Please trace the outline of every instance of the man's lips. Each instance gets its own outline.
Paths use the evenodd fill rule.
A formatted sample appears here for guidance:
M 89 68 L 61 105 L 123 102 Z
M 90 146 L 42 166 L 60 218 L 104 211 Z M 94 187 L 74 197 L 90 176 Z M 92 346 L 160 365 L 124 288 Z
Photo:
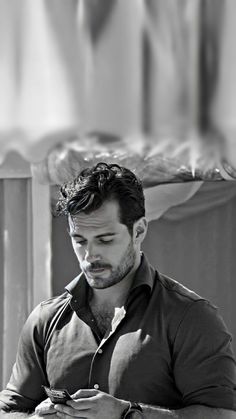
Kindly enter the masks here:
M 99 273 L 110 268 L 110 266 L 106 266 L 108 265 L 104 266 L 94 267 L 87 268 L 86 267 L 85 272 L 93 274 L 94 273 Z

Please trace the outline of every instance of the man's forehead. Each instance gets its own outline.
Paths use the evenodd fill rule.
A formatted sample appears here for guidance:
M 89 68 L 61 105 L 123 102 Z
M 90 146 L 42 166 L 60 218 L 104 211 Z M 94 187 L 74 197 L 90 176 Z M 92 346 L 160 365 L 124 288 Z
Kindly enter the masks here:
M 78 214 L 73 216 L 69 215 L 69 224 L 72 229 L 93 228 L 99 228 L 103 229 L 107 228 L 120 224 L 119 213 L 119 208 L 116 202 L 110 202 L 103 205 L 98 209 L 89 213 L 82 212 Z
M 99 228 L 103 229 L 108 228 L 113 225 L 116 224 L 115 222 L 108 219 L 107 220 L 103 220 L 98 218 L 88 217 L 84 217 L 84 218 L 77 215 L 78 216 L 69 217 L 69 223 L 70 227 L 74 230 L 86 228 Z M 117 224 L 119 224 L 119 221 L 117 220 Z

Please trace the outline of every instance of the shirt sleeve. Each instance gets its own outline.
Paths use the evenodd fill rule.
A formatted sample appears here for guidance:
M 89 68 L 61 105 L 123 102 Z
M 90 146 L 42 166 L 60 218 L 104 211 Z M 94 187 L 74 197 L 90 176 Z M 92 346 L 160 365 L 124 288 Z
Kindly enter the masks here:
M 174 365 L 174 375 L 176 384 L 183 397 L 183 404 L 187 406 L 199 404 L 218 408 L 236 410 L 236 370 L 235 361 L 231 344 L 232 338 L 216 308 L 206 301 L 200 300 L 192 303 L 188 308 L 178 328 L 174 343 L 173 353 Z
M 41 304 L 32 311 L 24 326 L 19 341 L 16 359 L 9 382 L 4 390 L 0 394 L 0 408 L 4 411 L 25 411 L 29 412 L 33 411 L 37 404 L 46 398 L 41 385 L 48 385 L 43 356 L 43 329 L 40 325 L 40 320 Z

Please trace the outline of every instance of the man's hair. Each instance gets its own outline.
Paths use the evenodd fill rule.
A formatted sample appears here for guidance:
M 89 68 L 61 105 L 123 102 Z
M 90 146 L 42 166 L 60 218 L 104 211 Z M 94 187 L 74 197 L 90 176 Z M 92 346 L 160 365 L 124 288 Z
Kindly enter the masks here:
M 120 222 L 126 226 L 132 236 L 133 226 L 134 222 L 145 215 L 145 205 L 143 189 L 141 181 L 128 169 L 117 164 L 109 164 L 100 162 L 93 167 L 82 170 L 74 180 L 63 185 L 60 190 L 60 198 L 56 207 L 56 213 L 59 215 L 64 214 L 74 216 L 82 212 L 88 214 L 98 209 L 105 202 L 113 200 L 117 201 L 119 205 L 119 212 Z

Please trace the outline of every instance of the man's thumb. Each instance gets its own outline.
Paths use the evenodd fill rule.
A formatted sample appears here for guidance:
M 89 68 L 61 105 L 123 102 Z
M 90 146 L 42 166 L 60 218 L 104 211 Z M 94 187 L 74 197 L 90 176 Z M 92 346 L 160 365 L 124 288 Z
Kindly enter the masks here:
M 75 393 L 71 395 L 72 399 L 91 398 L 90 397 L 96 396 L 98 394 L 98 390 L 92 389 L 81 389 L 75 392 Z

